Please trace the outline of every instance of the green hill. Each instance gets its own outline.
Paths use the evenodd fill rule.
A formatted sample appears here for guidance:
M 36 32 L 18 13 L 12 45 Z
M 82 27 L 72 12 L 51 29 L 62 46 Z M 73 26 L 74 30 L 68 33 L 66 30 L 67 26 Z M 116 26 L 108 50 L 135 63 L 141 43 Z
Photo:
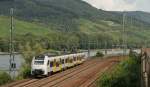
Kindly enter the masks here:
M 14 13 L 15 19 L 15 28 L 14 30 L 15 40 L 22 41 L 24 40 L 26 41 L 26 42 L 31 40 L 28 40 L 28 39 L 41 41 L 41 40 L 45 43 L 50 45 L 52 41 L 54 45 L 56 43 L 58 44 L 60 48 L 65 46 L 69 44 L 69 46 L 73 46 L 73 43 L 80 45 L 81 49 L 84 46 L 79 44 L 79 43 L 83 43 L 87 45 L 87 44 L 89 40 L 93 41 L 97 41 L 101 43 L 99 46 L 104 47 L 106 41 L 111 48 L 112 44 L 121 44 L 122 42 L 122 17 L 123 13 L 121 12 L 113 12 L 105 11 L 98 9 L 95 8 L 85 2 L 81 0 L 14 0 L 13 4 L 14 4 L 15 9 Z M 126 12 L 127 15 L 125 20 L 125 24 L 127 43 L 134 45 L 139 45 L 144 44 L 144 40 L 146 40 L 150 43 L 150 29 L 148 25 L 150 24 L 150 14 L 145 12 Z M 10 24 L 8 15 L 9 16 L 10 15 L 9 10 L 11 6 L 11 0 L 4 0 L 0 1 L 0 35 L 0 36 L 2 40 L 7 39 L 8 41 Z M 25 35 L 29 37 L 25 40 Z M 59 42 L 63 42 L 60 46 Z M 139 14 L 141 18 L 143 19 L 139 18 Z M 67 43 L 64 42 L 68 41 Z
M 30 21 L 34 21 L 47 23 L 55 27 L 59 30 L 65 31 L 66 30 L 75 30 L 77 29 L 76 26 L 77 23 L 76 23 L 75 19 L 77 19 L 81 17 L 91 19 L 89 18 L 94 19 L 91 17 L 95 17 L 95 15 L 98 15 L 99 17 L 99 12 L 94 8 L 80 0 L 45 0 L 15 0 L 14 5 L 16 9 L 15 14 L 16 17 L 22 19 Z M 0 13 L 5 15 L 9 15 L 9 11 L 8 10 L 10 7 L 10 1 L 2 1 L 0 4 Z M 70 28 L 71 26 L 71 29 L 67 29 L 65 28 Z
M 33 33 L 35 35 L 40 35 L 40 36 L 44 34 L 44 35 L 48 33 L 49 32 L 50 32 L 52 31 L 48 28 L 39 24 L 32 22 L 34 23 L 30 22 L 23 21 L 16 19 L 14 21 L 14 28 L 13 32 L 14 30 L 14 35 L 17 34 L 23 35 L 24 34 Z M 10 18 L 5 16 L 0 16 L 0 34 L 1 32 L 0 37 L 8 37 L 10 32 L 9 33 L 10 29 Z
M 133 17 L 146 23 L 149 23 L 150 25 L 150 13 L 139 11 L 131 11 L 133 12 L 128 12 L 126 13 L 130 16 L 134 16 Z

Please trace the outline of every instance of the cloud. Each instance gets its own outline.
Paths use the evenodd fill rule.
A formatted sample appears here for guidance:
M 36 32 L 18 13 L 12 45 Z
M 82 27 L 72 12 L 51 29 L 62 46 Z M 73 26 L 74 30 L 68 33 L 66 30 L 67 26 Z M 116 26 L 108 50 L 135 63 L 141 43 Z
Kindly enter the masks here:
M 136 5 L 137 9 L 139 10 L 146 11 L 150 12 L 150 7 L 149 3 L 150 5 L 150 0 L 137 0 Z
M 150 0 L 82 0 L 88 2 L 89 3 L 93 6 L 100 9 L 111 11 L 133 11 L 137 10 L 148 11 L 150 12 L 150 5 L 149 7 Z

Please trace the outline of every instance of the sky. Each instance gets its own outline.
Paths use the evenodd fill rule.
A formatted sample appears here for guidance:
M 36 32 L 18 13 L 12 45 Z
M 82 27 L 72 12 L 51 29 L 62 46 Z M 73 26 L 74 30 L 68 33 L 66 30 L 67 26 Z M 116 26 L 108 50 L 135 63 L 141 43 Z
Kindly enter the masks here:
M 88 2 L 88 3 L 97 8 L 109 11 L 143 11 L 150 12 L 150 0 L 82 0 L 87 2 Z

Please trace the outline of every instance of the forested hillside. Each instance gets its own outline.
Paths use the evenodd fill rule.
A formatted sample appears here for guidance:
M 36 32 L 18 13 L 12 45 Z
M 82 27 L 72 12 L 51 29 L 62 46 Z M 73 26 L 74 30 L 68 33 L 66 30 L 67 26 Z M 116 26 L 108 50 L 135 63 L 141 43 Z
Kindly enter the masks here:
M 113 12 L 105 11 L 98 9 L 95 8 L 85 2 L 81 0 L 1 0 L 0 3 L 0 28 L 1 48 L 3 47 L 7 47 L 8 45 L 7 46 L 3 46 L 9 39 L 9 30 L 10 26 L 9 17 L 10 16 L 9 9 L 13 6 L 15 9 L 14 14 L 15 20 L 14 27 L 15 25 L 14 32 L 14 39 L 19 42 L 18 43 L 23 41 L 28 42 L 34 42 L 43 40 L 42 44 L 46 45 L 46 49 L 53 48 L 59 48 L 67 46 L 70 48 L 73 46 L 80 46 L 80 48 L 86 48 L 82 46 L 86 43 L 85 47 L 89 41 L 94 41 L 99 43 L 98 48 L 103 48 L 107 41 L 108 48 L 115 44 L 121 44 L 122 42 L 122 12 Z M 145 12 L 126 12 L 125 26 L 127 39 L 127 43 L 132 44 L 132 46 L 140 46 L 144 44 L 144 40 L 148 40 L 150 43 L 150 29 L 148 25 L 150 24 L 150 14 Z M 55 44 L 56 44 L 57 42 L 57 47 L 49 46 Z M 139 15 L 143 18 L 141 20 L 138 15 Z M 94 47 L 95 44 L 92 44 L 91 47 Z M 29 36 L 25 38 L 24 37 L 24 36 Z M 69 41 L 66 43 L 64 42 Z M 61 42 L 62 44 L 59 43 Z

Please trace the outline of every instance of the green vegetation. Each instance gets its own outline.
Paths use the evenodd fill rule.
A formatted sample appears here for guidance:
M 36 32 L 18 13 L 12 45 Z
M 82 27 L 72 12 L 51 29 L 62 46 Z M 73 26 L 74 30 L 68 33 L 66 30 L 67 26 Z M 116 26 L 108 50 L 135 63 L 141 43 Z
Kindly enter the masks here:
M 40 36 L 45 35 L 49 32 L 51 32 L 49 28 L 48 30 L 48 28 L 43 26 L 39 24 L 34 23 L 32 22 L 22 21 L 15 19 L 14 22 L 15 22 L 14 29 L 14 35 L 24 35 L 30 33 L 34 34 L 35 35 L 39 35 Z M 0 16 L 0 30 L 1 32 L 0 37 L 4 37 L 2 38 L 6 37 L 9 37 L 10 25 L 10 21 L 9 17 L 4 16 Z
M 11 6 L 12 2 L 10 1 L 14 1 L 13 3 L 15 8 L 14 13 L 14 29 L 13 36 L 15 48 L 15 52 L 21 52 L 24 59 L 25 63 L 20 71 L 20 75 L 19 75 L 18 79 L 27 78 L 30 73 L 30 66 L 31 60 L 34 56 L 39 54 L 48 50 L 60 50 L 65 49 L 72 50 L 72 48 L 84 49 L 88 49 L 89 45 L 91 49 L 98 48 L 96 49 L 107 47 L 112 49 L 112 45 L 122 45 L 122 12 L 110 12 L 97 9 L 93 7 L 85 2 L 81 0 L 0 0 L 0 52 L 9 52 L 9 44 L 10 14 L 9 10 Z M 139 47 L 144 44 L 144 41 L 147 40 L 147 43 L 150 43 L 150 29 L 148 25 L 150 24 L 150 14 L 143 12 L 126 12 L 127 15 L 125 25 L 128 47 Z M 128 72 L 121 77 L 123 77 L 130 74 L 129 73 L 125 67 L 130 67 L 130 65 L 135 65 L 136 63 L 127 64 L 131 59 L 131 58 L 125 63 L 120 64 L 114 72 L 114 73 L 122 74 L 124 70 Z M 95 41 L 99 44 L 95 47 L 95 44 L 89 44 L 90 41 Z M 98 52 L 97 56 L 102 56 L 102 54 Z M 112 78 L 112 75 L 108 75 L 108 78 Z M 114 78 L 121 79 L 118 77 L 113 77 Z M 133 19 L 131 22 L 131 18 Z M 119 67 L 123 67 L 122 69 Z M 117 71 L 118 68 L 118 73 Z M 120 80 L 115 80 L 118 81 Z
M 44 52 L 46 52 L 44 48 L 43 48 L 41 44 L 37 43 L 34 45 L 28 42 L 28 43 L 25 44 L 25 46 L 20 46 L 20 49 L 23 57 L 25 61 L 25 62 L 22 66 L 21 68 L 18 76 L 17 79 L 22 79 L 30 77 L 31 75 L 30 76 L 31 70 L 31 62 L 34 56 L 42 54 Z
M 12 80 L 9 74 L 5 72 L 0 72 L 0 85 L 6 84 L 7 83 L 11 81 L 12 81 Z
M 37 43 L 33 45 L 28 42 L 28 43 L 25 44 L 25 46 L 20 46 L 21 52 L 23 57 L 25 61 L 25 64 L 30 66 L 31 65 L 31 61 L 34 56 L 39 55 L 43 53 L 45 51 L 39 43 Z
M 31 67 L 27 65 L 24 64 L 21 68 L 19 72 L 19 74 L 16 78 L 17 80 L 21 80 L 27 78 L 29 78 L 31 75 Z
M 66 48 L 70 50 L 73 47 L 77 47 L 81 49 L 87 49 L 88 43 L 90 41 L 97 41 L 98 43 L 97 48 L 104 48 L 106 44 L 104 43 L 107 43 L 107 47 L 110 48 L 114 45 L 120 45 L 122 42 L 122 12 L 111 12 L 105 11 L 98 9 L 95 8 L 85 2 L 81 0 L 25 0 L 14 0 L 15 11 L 14 17 L 15 15 L 14 26 L 14 32 L 15 50 L 17 51 L 19 48 L 19 44 L 21 44 L 29 42 L 31 43 L 36 42 L 45 45 L 45 47 L 43 48 L 49 49 L 60 50 L 64 48 Z M 127 16 L 125 22 L 126 20 L 125 26 L 127 38 L 128 47 L 139 47 L 144 44 L 144 40 L 148 40 L 147 41 L 148 44 L 150 41 L 149 34 L 150 36 L 150 30 L 148 26 L 149 24 L 149 13 L 141 12 L 126 12 Z M 9 35 L 10 22 L 9 17 L 10 12 L 9 12 L 11 0 L 3 0 L 1 1 L 0 2 L 0 38 L 0 51 L 8 51 Z M 95 44 L 91 44 L 90 47 L 93 48 Z M 140 15 L 143 19 L 142 21 L 139 17 Z M 133 21 L 131 21 L 131 16 L 135 17 L 132 17 Z
M 112 71 L 104 73 L 97 82 L 97 87 L 140 87 L 140 58 L 139 58 L 133 54 L 130 54 L 131 57 L 130 57 L 124 61 L 120 63 L 120 64 L 115 67 L 114 68 Z

